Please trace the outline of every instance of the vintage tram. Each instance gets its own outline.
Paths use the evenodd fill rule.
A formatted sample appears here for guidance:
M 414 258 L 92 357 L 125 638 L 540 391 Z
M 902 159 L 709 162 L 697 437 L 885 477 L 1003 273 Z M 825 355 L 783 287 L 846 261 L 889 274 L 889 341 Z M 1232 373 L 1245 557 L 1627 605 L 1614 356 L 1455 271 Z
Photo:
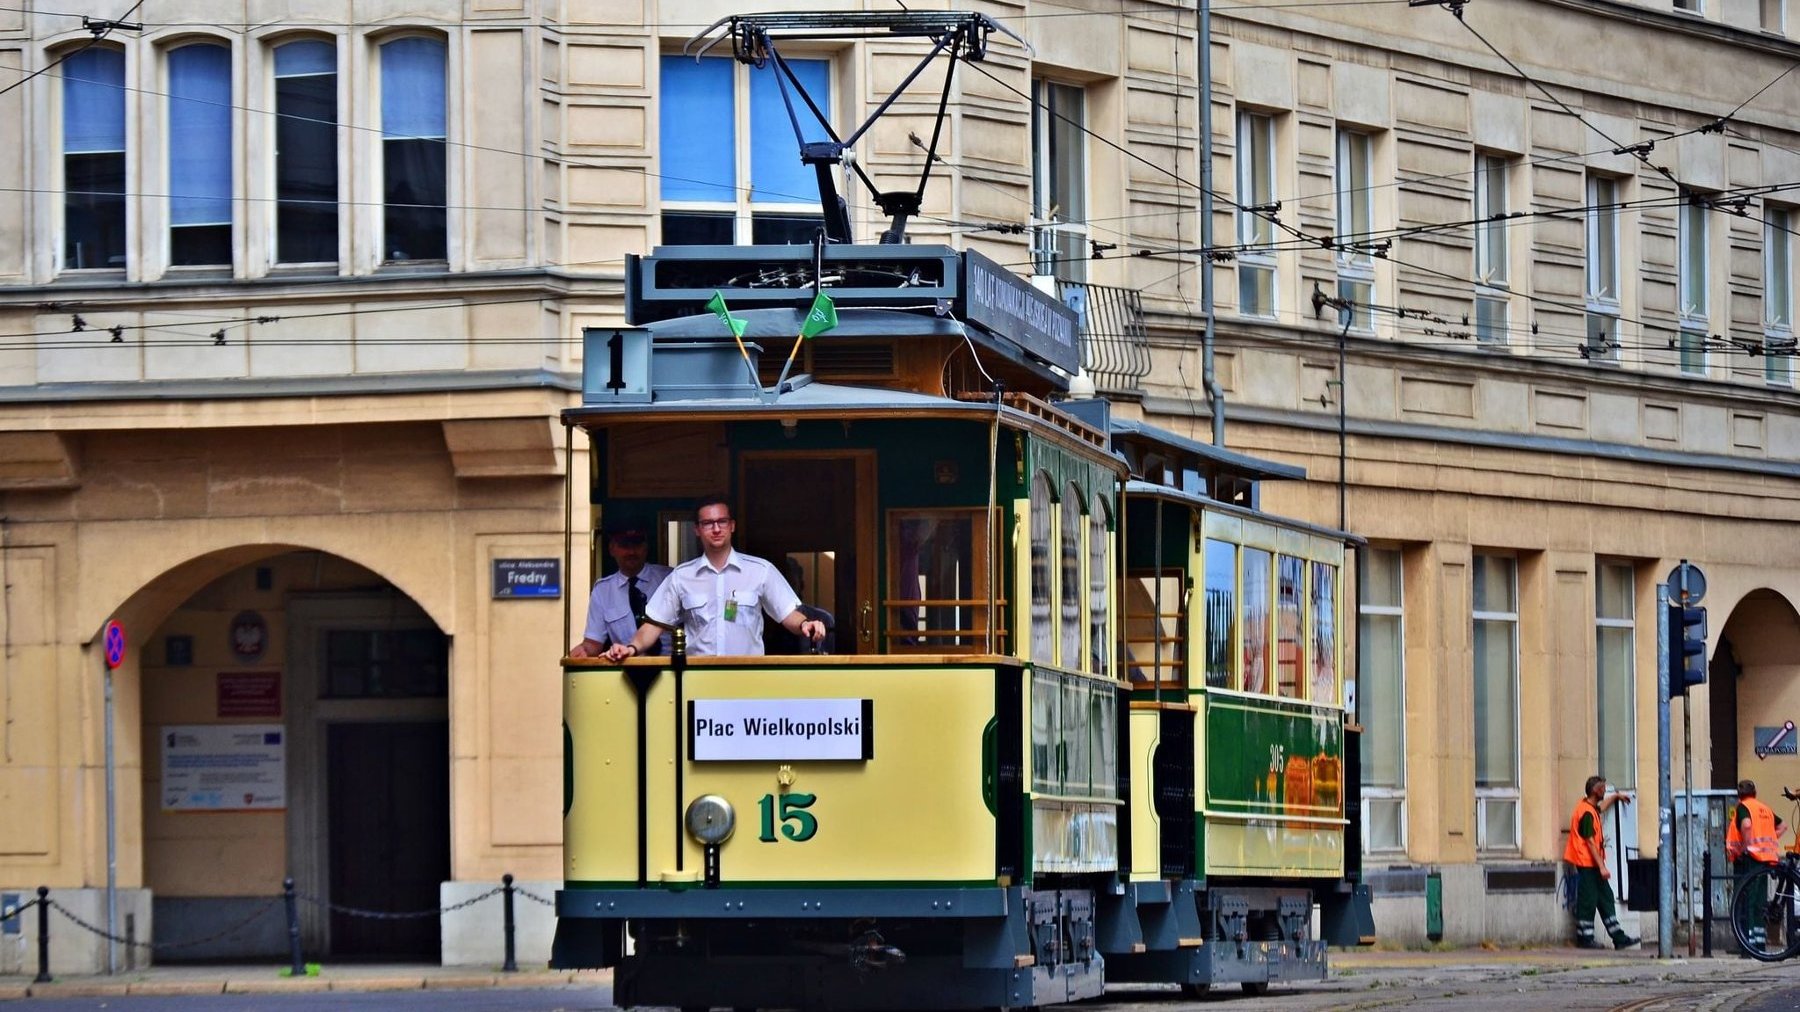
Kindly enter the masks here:
M 599 567 L 599 528 L 623 515 L 650 526 L 663 563 L 693 556 L 693 501 L 719 491 L 732 502 L 739 549 L 781 564 L 804 599 L 833 616 L 834 652 L 632 658 L 621 665 L 565 658 L 565 886 L 558 894 L 553 966 L 615 968 L 615 1001 L 624 1006 L 835 1008 L 1021 1008 L 1094 997 L 1108 981 L 1166 981 L 1191 989 L 1323 977 L 1326 945 L 1371 941 L 1366 894 L 1357 887 L 1357 731 L 1343 702 L 1351 537 L 1260 513 L 1256 482 L 1302 474 L 1111 415 L 1104 400 L 1066 398 L 1079 361 L 1077 318 L 1063 304 L 974 252 L 922 245 L 664 248 L 627 264 L 628 326 L 588 332 L 583 402 L 563 417 L 588 443 L 589 544 Z M 820 290 L 835 300 L 836 326 L 808 342 L 798 337 Z

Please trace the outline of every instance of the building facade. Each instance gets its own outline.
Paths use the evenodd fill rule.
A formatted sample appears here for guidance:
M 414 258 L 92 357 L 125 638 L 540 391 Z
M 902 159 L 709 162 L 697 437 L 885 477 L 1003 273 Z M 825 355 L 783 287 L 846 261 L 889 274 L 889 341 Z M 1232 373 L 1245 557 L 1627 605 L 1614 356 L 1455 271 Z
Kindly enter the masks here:
M 817 192 L 768 69 L 682 53 L 686 40 L 736 9 L 719 2 L 197 3 L 129 25 L 90 0 L 0 17 L 0 336 L 1 890 L 48 886 L 69 911 L 103 920 L 107 825 L 103 627 L 120 620 L 131 644 L 113 681 L 117 882 L 136 937 L 176 946 L 246 923 L 224 940 L 154 952 L 154 959 L 280 952 L 282 925 L 267 903 L 294 876 L 315 952 L 497 959 L 496 914 L 476 903 L 408 936 L 323 906 L 419 910 L 481 896 L 506 872 L 547 896 L 561 865 L 558 643 L 590 577 L 579 545 L 554 598 L 508 595 L 503 573 L 561 555 L 566 476 L 587 471 L 556 420 L 579 386 L 581 328 L 621 321 L 623 257 L 661 243 L 806 240 L 817 230 Z M 984 4 L 1031 47 L 1002 38 L 959 74 L 914 239 L 974 248 L 1055 285 L 1083 312 L 1090 375 L 1124 412 L 1203 439 L 1222 405 L 1228 447 L 1307 466 L 1309 481 L 1266 488 L 1266 507 L 1368 536 L 1357 690 L 1368 761 L 1362 824 L 1381 933 L 1403 944 L 1424 938 L 1424 878 L 1442 875 L 1445 938 L 1515 942 L 1555 937 L 1553 880 L 1569 807 L 1595 771 L 1639 797 L 1612 835 L 1635 857 L 1655 849 L 1655 584 L 1683 557 L 1709 576 L 1711 683 L 1691 693 L 1695 786 L 1800 778 L 1791 757 L 1758 758 L 1755 731 L 1793 716 L 1800 623 L 1800 405 L 1793 378 L 1793 240 L 1800 217 L 1800 77 L 1783 5 L 1511 1 L 1452 12 L 1387 3 L 1232 5 L 1211 14 L 1210 105 L 1201 113 L 1196 11 L 1173 3 Z M 873 112 L 923 54 L 915 39 L 798 43 L 787 54 L 841 137 Z M 856 145 L 857 164 L 885 187 L 919 178 L 939 102 L 928 73 Z M 283 770 L 230 793 L 169 765 L 224 724 L 280 735 Z M 825 338 L 804 354 L 816 375 L 855 375 L 880 365 L 835 360 Z M 845 185 L 858 239 L 885 225 L 872 198 Z M 1201 272 L 1211 272 L 1217 336 L 1208 376 Z M 104 965 L 104 946 L 58 946 L 62 969 Z M 527 947 L 548 944 L 548 911 L 525 902 Z M 1200 185 L 1213 187 L 1212 246 L 1202 250 Z M 0 945 L 0 973 L 30 953 Z

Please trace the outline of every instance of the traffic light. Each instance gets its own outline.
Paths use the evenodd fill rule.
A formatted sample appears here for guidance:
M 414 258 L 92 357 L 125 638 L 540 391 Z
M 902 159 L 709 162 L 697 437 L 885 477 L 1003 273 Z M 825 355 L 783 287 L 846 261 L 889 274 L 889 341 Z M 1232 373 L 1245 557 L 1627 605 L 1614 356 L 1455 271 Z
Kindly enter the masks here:
M 1667 607 L 1669 638 L 1669 691 L 1671 696 L 1685 695 L 1689 686 L 1705 684 L 1707 672 L 1706 648 L 1707 628 L 1707 611 L 1702 606 L 1685 606 L 1671 601 Z

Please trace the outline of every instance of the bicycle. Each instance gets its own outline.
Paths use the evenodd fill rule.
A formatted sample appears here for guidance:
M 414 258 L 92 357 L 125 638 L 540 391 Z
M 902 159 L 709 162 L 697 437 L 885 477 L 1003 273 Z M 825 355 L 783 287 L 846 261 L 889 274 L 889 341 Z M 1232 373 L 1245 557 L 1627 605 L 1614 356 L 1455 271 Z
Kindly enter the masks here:
M 1731 913 L 1732 929 L 1742 952 L 1760 962 L 1774 962 L 1789 959 L 1800 953 L 1800 831 L 1776 863 L 1762 864 L 1738 877 L 1734 884 Z M 1800 795 L 1783 788 L 1782 795 L 1790 801 L 1800 802 Z

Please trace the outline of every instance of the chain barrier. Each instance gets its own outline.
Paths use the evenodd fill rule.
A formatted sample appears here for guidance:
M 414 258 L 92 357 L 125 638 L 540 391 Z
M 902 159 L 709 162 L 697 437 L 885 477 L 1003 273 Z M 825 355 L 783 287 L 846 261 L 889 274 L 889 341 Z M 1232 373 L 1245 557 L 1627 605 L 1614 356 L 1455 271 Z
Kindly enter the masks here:
M 540 904 L 554 909 L 555 905 L 554 901 L 538 895 L 520 886 L 514 885 L 513 890 L 516 894 L 521 895 L 531 900 Z
M 13 909 L 10 914 L 0 917 L 0 923 L 16 919 L 23 923 L 23 918 L 27 911 L 38 905 L 40 901 L 35 898 Z
M 82 929 L 109 941 L 147 951 L 167 951 L 191 948 L 217 941 L 236 933 L 260 918 L 281 901 L 279 896 L 266 901 L 249 915 L 238 922 L 214 934 L 200 938 L 178 942 L 145 942 L 114 935 L 103 929 L 88 923 L 54 899 L 45 902 L 63 917 Z
M 296 892 L 296 898 L 319 907 L 348 916 L 380 920 L 403 920 L 436 917 L 463 909 L 502 893 L 505 887 L 494 887 L 488 891 L 449 906 L 435 909 L 400 912 L 371 910 L 353 907 Z
M 211 935 L 178 942 L 147 942 L 116 935 L 83 919 L 73 911 L 47 896 L 48 890 L 40 887 L 38 897 L 12 910 L 6 920 L 22 919 L 24 914 L 35 906 L 39 908 L 40 967 L 38 981 L 50 981 L 47 971 L 49 936 L 42 909 L 52 909 L 72 924 L 104 940 L 148 952 L 168 952 L 197 947 L 222 940 L 243 930 L 280 904 L 287 904 L 287 927 L 296 974 L 301 972 L 300 928 L 293 901 L 301 900 L 332 912 L 348 916 L 381 920 L 402 920 L 438 917 L 471 907 L 495 896 L 504 896 L 505 970 L 515 972 L 514 944 L 513 895 L 520 894 L 537 903 L 555 909 L 554 901 L 514 885 L 512 875 L 503 876 L 504 884 L 448 906 L 420 911 L 378 911 L 354 907 L 299 893 L 293 889 L 293 879 L 284 880 L 284 894 L 268 899 L 242 919 Z

